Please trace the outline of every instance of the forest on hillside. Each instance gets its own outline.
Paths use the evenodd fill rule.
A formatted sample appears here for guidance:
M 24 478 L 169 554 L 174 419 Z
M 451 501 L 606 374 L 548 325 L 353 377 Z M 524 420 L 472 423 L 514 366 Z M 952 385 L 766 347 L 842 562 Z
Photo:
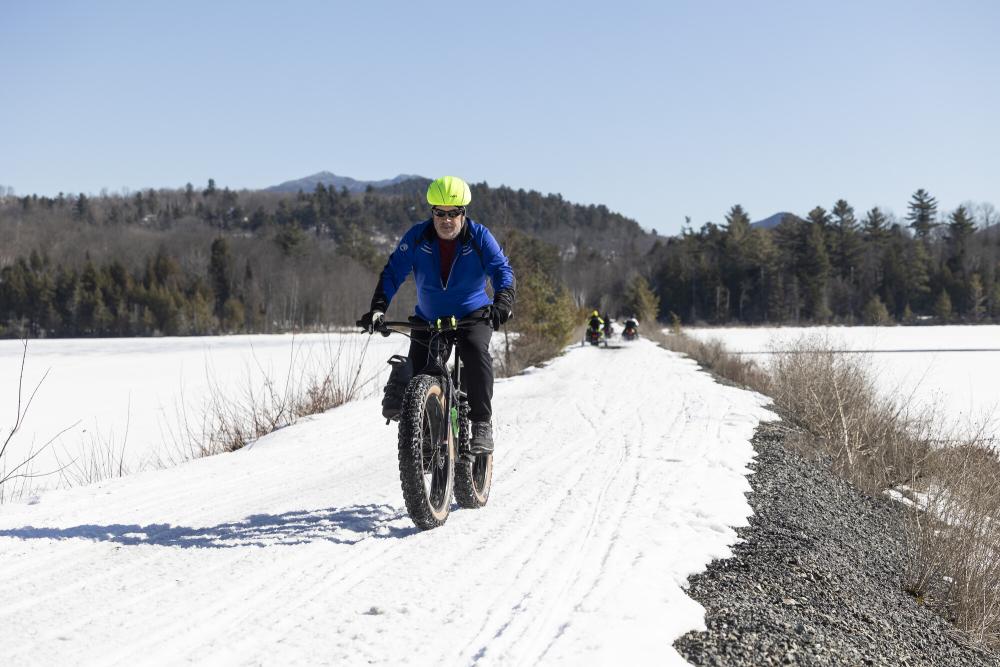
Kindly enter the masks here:
M 211 179 L 204 189 L 147 190 L 123 194 L 0 197 L 0 336 L 30 337 L 182 335 L 313 330 L 352 324 L 367 308 L 378 274 L 391 248 L 406 229 L 429 216 L 424 197 L 426 181 L 355 194 L 319 186 L 313 192 L 296 194 L 220 189 Z M 486 222 L 509 252 L 523 285 L 531 272 L 548 286 L 536 307 L 571 302 L 568 284 L 581 302 L 595 299 L 616 277 L 609 264 L 648 250 L 654 241 L 635 223 L 601 206 L 579 206 L 564 201 L 560 196 L 473 185 L 474 203 L 469 216 Z M 402 313 L 413 306 L 412 288 L 400 294 L 392 306 Z M 532 291 L 522 292 L 518 312 L 530 312 Z
M 220 189 L 211 179 L 205 187 L 49 197 L 0 193 L 0 337 L 45 337 L 181 335 L 318 330 L 351 324 L 366 309 L 378 272 L 400 234 L 429 215 L 423 195 L 427 180 L 417 179 L 358 194 L 319 186 L 312 192 L 287 193 Z M 902 221 L 875 208 L 859 217 L 844 199 L 801 217 L 789 214 L 773 229 L 754 228 L 742 206 L 733 206 L 720 224 L 710 222 L 671 238 L 645 232 L 637 223 L 602 206 L 572 204 L 559 196 L 474 184 L 470 217 L 489 226 L 509 254 L 520 284 L 513 330 L 570 328 L 581 310 L 597 308 L 604 312 L 695 323 L 878 323 L 930 321 L 1000 322 L 1000 238 L 997 212 L 987 203 L 941 213 L 929 192 L 917 190 Z M 401 316 L 413 306 L 412 288 L 402 291 L 392 306 Z

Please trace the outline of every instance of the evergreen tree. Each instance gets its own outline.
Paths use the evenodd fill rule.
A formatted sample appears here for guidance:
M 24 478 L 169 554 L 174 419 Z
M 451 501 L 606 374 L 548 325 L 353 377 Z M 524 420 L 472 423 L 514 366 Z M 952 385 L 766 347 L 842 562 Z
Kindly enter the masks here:
M 867 213 L 863 222 L 863 230 L 864 239 L 868 242 L 881 243 L 889 236 L 888 221 L 885 215 L 878 207 L 874 207 Z
M 834 241 L 831 262 L 837 273 L 842 277 L 853 281 L 853 275 L 858 263 L 862 245 L 854 210 L 845 200 L 840 199 L 835 204 L 832 210 L 834 225 Z
M 873 295 L 864 308 L 864 321 L 866 325 L 882 326 L 887 325 L 892 323 L 892 319 L 886 307 L 877 295 Z
M 981 322 L 987 313 L 987 301 L 985 291 L 979 274 L 972 274 L 969 283 L 968 290 L 970 303 L 968 312 L 974 322 Z
M 749 305 L 752 297 L 754 271 L 748 256 L 748 242 L 751 234 L 750 219 L 740 205 L 734 205 L 726 216 L 727 225 L 724 232 L 721 271 L 726 292 L 732 299 L 726 318 L 734 316 L 741 320 L 745 317 L 745 307 Z
M 968 252 L 968 241 L 975 231 L 975 223 L 965 206 L 960 206 L 950 215 L 947 230 L 948 254 L 947 263 L 952 272 L 959 276 L 964 277 L 966 272 L 966 263 Z
M 931 231 L 938 224 L 936 220 L 937 212 L 937 201 L 928 192 L 921 188 L 916 191 L 908 204 L 909 212 L 906 218 L 909 222 L 917 238 L 926 244 L 930 238 Z
M 212 242 L 209 269 L 209 276 L 211 288 L 214 293 L 214 313 L 220 320 L 224 320 L 224 306 L 231 296 L 232 277 L 232 261 L 230 255 L 228 241 L 223 237 L 218 237 Z
M 990 316 L 994 318 L 1000 318 L 1000 282 L 995 282 L 989 293 L 988 300 L 988 311 Z
M 56 276 L 53 299 L 53 305 L 59 322 L 57 334 L 65 336 L 75 335 L 77 331 L 76 317 L 77 299 L 77 277 L 76 272 L 59 265 L 56 270 Z
M 803 256 L 803 263 L 799 278 L 806 292 L 806 301 L 809 317 L 818 322 L 825 322 L 831 314 L 827 302 L 827 289 L 830 270 L 830 264 L 824 240 L 823 228 L 817 224 L 807 225 L 807 231 Z
M 934 313 L 940 322 L 947 323 L 951 321 L 953 313 L 952 302 L 947 290 L 941 290 L 934 304 Z
M 73 206 L 73 214 L 74 218 L 80 221 L 89 222 L 93 222 L 93 216 L 89 199 L 82 193 L 78 195 L 78 196 Z
M 288 224 L 284 224 L 275 235 L 274 241 L 284 254 L 289 257 L 302 255 L 306 250 L 308 238 L 296 221 Z
M 652 323 L 656 321 L 659 311 L 659 299 L 652 291 L 646 279 L 640 275 L 636 275 L 629 283 L 624 298 L 624 305 L 626 312 L 633 314 L 643 323 Z

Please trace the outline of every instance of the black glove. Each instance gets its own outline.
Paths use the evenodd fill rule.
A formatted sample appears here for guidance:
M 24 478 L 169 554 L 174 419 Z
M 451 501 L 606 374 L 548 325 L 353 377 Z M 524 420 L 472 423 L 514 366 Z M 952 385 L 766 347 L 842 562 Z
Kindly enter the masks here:
M 501 325 L 505 323 L 511 316 L 511 310 L 506 304 L 494 302 L 487 310 L 487 317 L 490 321 L 492 327 L 494 331 L 498 331 Z
M 493 304 L 490 307 L 487 316 L 491 322 L 492 328 L 496 331 L 511 317 L 512 313 L 514 298 L 514 293 L 512 288 L 498 290 L 494 296 Z
M 377 310 L 372 310 L 367 313 L 359 320 L 357 324 L 368 333 L 371 334 L 381 329 L 384 321 L 384 312 Z

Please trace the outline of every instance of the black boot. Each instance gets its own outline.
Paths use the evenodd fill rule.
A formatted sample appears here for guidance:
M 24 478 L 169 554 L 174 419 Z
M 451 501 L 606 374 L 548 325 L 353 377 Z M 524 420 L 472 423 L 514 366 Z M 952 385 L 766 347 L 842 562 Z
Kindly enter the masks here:
M 470 450 L 472 454 L 489 454 L 493 452 L 494 446 L 491 424 L 490 422 L 472 422 L 472 437 L 470 443 Z

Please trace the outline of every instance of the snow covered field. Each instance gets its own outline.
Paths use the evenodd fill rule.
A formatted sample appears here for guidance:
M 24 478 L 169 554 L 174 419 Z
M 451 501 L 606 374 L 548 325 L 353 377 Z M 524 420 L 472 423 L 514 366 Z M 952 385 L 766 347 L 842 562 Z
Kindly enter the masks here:
M 780 351 L 805 336 L 818 336 L 829 341 L 833 348 L 860 354 L 872 368 L 882 390 L 891 395 L 913 396 L 917 404 L 929 410 L 938 409 L 949 423 L 944 426 L 962 429 L 985 426 L 985 432 L 994 438 L 1000 438 L 1000 325 L 972 326 L 882 327 L 685 328 L 685 333 L 701 339 L 719 339 L 730 351 L 748 354 L 765 365 L 773 351 Z
M 750 439 L 759 420 L 772 418 L 763 396 L 717 384 L 692 362 L 644 341 L 614 349 L 574 348 L 547 367 L 497 383 L 494 403 L 497 449 L 491 502 L 482 510 L 455 510 L 443 528 L 419 533 L 406 517 L 398 481 L 395 429 L 380 420 L 378 396 L 351 403 L 267 436 L 244 450 L 82 487 L 44 492 L 31 503 L 0 505 L 0 543 L 4 572 L 0 580 L 0 628 L 4 629 L 4 665 L 63 664 L 385 664 L 684 664 L 671 642 L 685 631 L 702 627 L 702 608 L 683 592 L 686 577 L 725 555 L 748 516 L 746 467 L 754 455 Z M 137 356 L 132 379 L 154 384 L 152 360 Z M 195 345 L 188 363 L 200 370 L 203 350 Z
M 260 395 L 269 379 L 280 394 L 287 385 L 298 386 L 304 376 L 321 372 L 336 361 L 345 376 L 353 372 L 359 360 L 364 359 L 360 378 L 373 380 L 364 387 L 367 392 L 379 391 L 389 370 L 385 360 L 396 352 L 406 353 L 406 339 L 350 334 L 313 334 L 168 338 L 37 340 L 29 342 L 22 392 L 25 400 L 44 375 L 22 428 L 7 451 L 7 468 L 24 460 L 28 454 L 56 437 L 55 441 L 32 462 L 35 473 L 48 473 L 75 459 L 85 461 L 109 448 L 121 455 L 126 469 L 135 470 L 165 461 L 179 461 L 189 457 L 178 441 L 183 424 L 198 428 L 214 387 L 220 395 L 239 400 L 249 389 Z M 18 340 L 0 340 L 0 427 L 5 437 L 15 419 L 22 344 Z M 36 487 L 58 483 L 56 475 L 35 480 Z

